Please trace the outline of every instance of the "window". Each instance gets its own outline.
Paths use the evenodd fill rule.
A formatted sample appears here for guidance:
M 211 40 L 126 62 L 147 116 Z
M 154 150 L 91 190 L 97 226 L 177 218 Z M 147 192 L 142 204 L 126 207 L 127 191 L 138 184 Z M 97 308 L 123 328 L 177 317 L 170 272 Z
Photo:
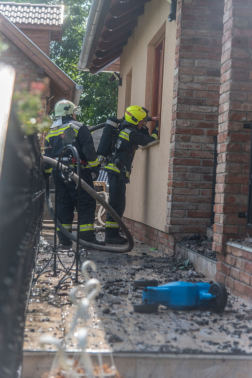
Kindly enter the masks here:
M 154 46 L 154 68 L 153 75 L 152 98 L 152 112 L 151 112 L 153 116 L 159 114 L 160 118 L 159 125 L 159 137 L 160 139 L 161 119 L 162 96 L 163 86 L 163 82 L 164 60 L 165 40 L 165 36 L 164 34 Z M 151 132 L 155 126 L 155 122 L 152 122 L 152 124 L 150 128 Z
M 127 75 L 126 76 L 126 83 L 125 100 L 125 109 L 131 105 L 131 96 L 132 80 L 132 67 L 131 69 Z

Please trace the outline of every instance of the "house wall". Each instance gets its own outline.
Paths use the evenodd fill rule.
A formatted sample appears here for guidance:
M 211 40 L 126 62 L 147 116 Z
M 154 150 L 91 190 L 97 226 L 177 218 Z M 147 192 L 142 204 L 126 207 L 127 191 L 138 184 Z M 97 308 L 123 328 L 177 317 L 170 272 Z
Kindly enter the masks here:
M 38 81 L 37 76 L 37 70 L 39 67 L 22 52 L 12 41 L 7 38 L 1 33 L 1 42 L 8 45 L 8 49 L 1 52 L 0 59 L 0 63 L 10 65 L 14 68 L 16 72 L 15 85 L 15 90 L 29 90 L 30 83 Z M 48 86 L 45 93 L 41 98 L 42 109 L 48 114 L 49 109 L 47 105 L 47 101 L 45 96 L 50 97 L 50 90 Z M 40 134 L 40 145 L 43 146 L 44 142 L 45 134 Z
M 25 82 L 29 83 L 33 81 L 36 81 L 37 77 L 37 72 L 38 66 L 31 60 L 11 41 L 2 34 L 1 35 L 1 42 L 8 44 L 8 49 L 1 52 L 0 58 L 0 62 L 2 63 L 11 65 L 16 71 L 16 87 L 20 86 L 21 83 L 24 89 Z
M 220 79 L 223 25 L 224 0 L 177 0 L 177 15 L 178 23 L 176 49 L 176 65 L 174 85 L 174 95 L 173 120 L 171 134 L 171 158 L 169 164 L 168 199 L 167 226 L 170 244 L 174 244 L 170 251 L 173 252 L 175 243 L 183 237 L 195 233 L 206 233 L 206 229 L 210 224 L 211 214 L 214 146 L 214 137 L 218 132 L 218 122 Z
M 150 109 L 151 103 L 151 88 L 152 74 L 154 45 L 160 37 L 165 31 L 165 50 L 162 107 L 162 121 L 160 142 L 145 149 L 139 149 L 136 154 L 133 164 L 134 166 L 131 177 L 131 182 L 127 185 L 125 217 L 144 224 L 161 231 L 165 231 L 166 220 L 167 187 L 170 140 L 170 135 L 172 112 L 172 93 L 174 73 L 174 68 L 176 33 L 176 22 L 168 23 L 167 18 L 170 12 L 170 4 L 165 0 L 153 0 L 145 5 L 145 14 L 138 19 L 138 26 L 134 29 L 134 34 L 128 41 L 121 56 L 121 67 L 122 87 L 119 87 L 118 110 L 118 117 L 123 117 L 126 107 L 129 103 L 144 106 Z M 131 87 L 131 95 L 129 95 L 129 88 Z
M 48 30 L 36 30 L 30 29 L 32 30 L 26 29 L 22 29 L 21 31 L 32 41 L 33 41 L 35 45 L 39 47 L 45 54 L 49 56 L 50 52 L 50 33 L 52 33 Z
M 230 238 L 235 239 L 248 236 L 249 230 L 246 226 L 247 218 L 238 218 L 239 212 L 247 213 L 249 173 L 251 130 L 243 128 L 245 123 L 251 123 L 252 119 L 252 33 L 251 18 L 252 14 L 251 1 L 225 0 L 224 29 L 222 55 L 220 102 L 218 145 L 218 154 L 217 179 L 215 202 L 215 214 L 214 237 L 213 249 L 219 254 L 226 253 L 226 243 Z
M 223 20 L 224 30 L 222 45 L 222 56 L 219 119 L 218 142 L 218 163 L 217 168 L 215 206 L 215 219 L 213 241 L 213 246 L 218 260 L 216 277 L 217 281 L 223 283 L 237 294 L 252 300 L 252 248 L 236 242 L 236 238 L 244 240 L 248 236 L 252 236 L 252 229 L 247 227 L 247 218 L 239 218 L 238 214 L 248 212 L 248 202 L 251 137 L 251 130 L 244 128 L 244 124 L 250 124 L 252 120 L 252 28 L 251 20 L 252 14 L 252 0 L 225 0 L 224 16 Z

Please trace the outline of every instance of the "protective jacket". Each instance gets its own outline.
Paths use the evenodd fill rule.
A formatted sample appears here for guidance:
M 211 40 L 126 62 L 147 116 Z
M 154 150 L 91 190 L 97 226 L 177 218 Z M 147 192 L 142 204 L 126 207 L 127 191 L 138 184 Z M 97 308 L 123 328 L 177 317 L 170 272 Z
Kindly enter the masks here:
M 105 167 L 105 171 L 120 176 L 128 182 L 132 167 L 132 163 L 134 158 L 135 152 L 139 145 L 144 146 L 158 139 L 158 123 L 152 133 L 150 137 L 148 127 L 142 127 L 141 130 L 136 129 L 134 126 L 126 121 L 124 121 L 120 126 L 120 131 L 112 151 L 111 155 L 108 160 L 108 163 Z
M 48 134 L 45 139 L 44 155 L 51 158 L 56 159 L 58 158 L 65 145 L 64 140 L 64 134 L 67 129 L 71 128 L 74 130 L 76 138 L 72 144 L 77 149 L 81 162 L 82 169 L 83 168 L 91 169 L 95 172 L 99 172 L 100 164 L 94 146 L 93 140 L 90 132 L 86 126 L 82 123 L 76 121 L 71 117 L 62 117 L 63 124 L 57 128 L 52 129 Z M 50 173 L 57 168 L 52 168 L 49 164 L 45 164 L 44 167 L 45 173 Z M 72 153 L 69 149 L 64 156 L 66 158 Z M 70 165 L 77 166 L 77 161 L 72 161 Z
M 77 150 L 81 161 L 80 176 L 89 186 L 93 188 L 92 171 L 98 174 L 100 165 L 97 156 L 91 134 L 87 127 L 82 123 L 77 122 L 71 117 L 62 116 L 62 124 L 49 132 L 45 139 L 45 149 L 44 155 L 53 159 L 57 159 L 62 151 L 66 144 L 71 143 Z M 49 164 L 45 164 L 44 169 L 48 176 L 53 170 L 53 175 L 55 186 L 57 181 L 57 202 L 58 218 L 61 224 L 70 232 L 72 232 L 72 224 L 74 217 L 74 209 L 78 207 L 78 193 L 76 189 L 76 184 L 72 181 L 65 181 L 61 176 L 60 172 L 56 176 L 56 168 L 52 168 Z M 81 188 L 80 209 L 79 215 L 80 227 L 80 238 L 91 242 L 95 241 L 94 228 L 96 201 L 86 191 Z M 74 166 L 74 172 L 77 173 L 77 162 L 73 158 L 69 164 L 68 157 L 71 153 L 69 149 L 63 157 L 63 164 L 67 165 Z M 71 246 L 71 241 L 57 228 L 59 243 L 66 246 Z

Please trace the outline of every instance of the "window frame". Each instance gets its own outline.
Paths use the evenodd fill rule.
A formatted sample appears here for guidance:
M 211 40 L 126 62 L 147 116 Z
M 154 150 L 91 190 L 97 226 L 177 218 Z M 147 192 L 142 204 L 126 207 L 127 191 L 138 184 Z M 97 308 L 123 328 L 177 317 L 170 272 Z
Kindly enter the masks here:
M 159 128 L 158 139 L 160 139 L 161 123 L 162 101 L 163 88 L 164 68 L 165 44 L 165 32 L 154 45 L 154 62 L 153 69 L 152 92 L 152 110 L 151 114 L 155 117 L 158 113 L 160 118 L 159 121 Z M 155 122 L 151 122 L 150 133 L 151 133 L 155 126 Z

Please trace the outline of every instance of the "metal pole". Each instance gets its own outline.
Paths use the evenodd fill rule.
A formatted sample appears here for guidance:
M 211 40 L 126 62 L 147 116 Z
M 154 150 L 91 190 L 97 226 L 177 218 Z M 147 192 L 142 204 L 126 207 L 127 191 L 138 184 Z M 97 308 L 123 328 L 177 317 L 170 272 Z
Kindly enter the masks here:
M 78 195 L 77 212 L 78 216 L 77 231 L 76 253 L 76 270 L 75 283 L 78 283 L 78 268 L 80 256 L 79 255 L 79 241 L 80 223 L 80 216 L 81 198 L 81 180 L 80 176 L 81 176 L 80 164 L 80 160 L 78 152 L 76 150 L 77 166 L 77 171 L 79 176 L 78 191 Z
M 59 169 L 58 171 L 59 164 L 59 160 L 56 169 L 55 187 L 55 216 L 54 223 L 55 221 L 54 230 L 54 248 L 53 250 L 54 254 L 53 271 L 53 277 L 56 277 L 57 275 L 56 271 L 57 267 L 57 250 L 56 252 L 57 244 L 57 191 L 58 179 L 58 175 Z

